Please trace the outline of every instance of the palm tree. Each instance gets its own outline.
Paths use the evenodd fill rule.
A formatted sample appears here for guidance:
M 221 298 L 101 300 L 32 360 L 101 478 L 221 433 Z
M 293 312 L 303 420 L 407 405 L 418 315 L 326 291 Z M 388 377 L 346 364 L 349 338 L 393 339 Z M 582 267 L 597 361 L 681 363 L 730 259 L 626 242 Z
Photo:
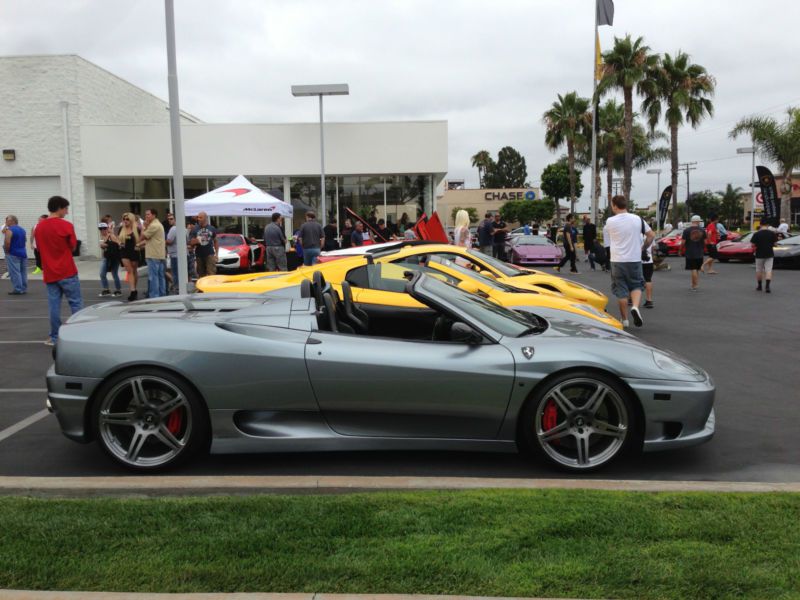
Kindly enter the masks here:
M 612 184 L 614 172 L 624 172 L 625 158 L 625 147 L 624 107 L 612 99 L 600 106 L 598 112 L 600 123 L 600 131 L 597 144 L 600 167 L 606 170 L 607 200 L 610 206 L 612 194 Z M 662 132 L 657 130 L 648 132 L 642 124 L 638 122 L 637 115 L 634 115 L 633 132 L 633 146 L 632 169 L 639 169 L 668 160 L 670 152 L 666 146 L 654 146 L 656 142 L 666 140 L 667 136 Z M 590 160 L 587 153 L 582 153 L 579 162 L 582 166 L 589 166 Z
M 586 147 L 591 135 L 592 116 L 589 110 L 591 100 L 579 96 L 573 91 L 563 96 L 559 94 L 549 110 L 544 113 L 542 122 L 546 125 L 545 143 L 550 150 L 555 151 L 566 143 L 570 189 L 571 212 L 575 211 L 576 194 L 575 189 L 575 162 L 576 152 Z
M 757 151 L 770 160 L 777 164 L 783 175 L 783 181 L 781 191 L 781 218 L 790 223 L 791 217 L 792 173 L 795 168 L 800 167 L 800 109 L 792 107 L 787 109 L 788 118 L 786 122 L 780 124 L 774 117 L 751 117 L 740 120 L 728 136 L 734 138 L 743 133 L 749 133 Z
M 673 57 L 667 53 L 649 70 L 647 78 L 639 84 L 639 90 L 644 96 L 642 107 L 651 129 L 657 125 L 663 112 L 670 134 L 671 162 L 671 181 L 673 192 L 673 226 L 677 221 L 678 147 L 678 129 L 686 120 L 695 129 L 706 116 L 713 116 L 713 105 L 710 99 L 715 90 L 715 80 L 701 65 L 690 63 L 690 56 L 680 51 Z
M 643 43 L 643 38 L 638 37 L 634 42 L 629 34 L 624 38 L 615 38 L 614 48 L 603 54 L 603 75 L 597 87 L 597 96 L 602 96 L 614 89 L 621 89 L 623 93 L 624 105 L 624 120 L 625 130 L 624 149 L 623 190 L 625 198 L 629 200 L 630 196 L 633 161 L 633 91 L 646 77 L 648 72 L 657 62 L 657 55 L 650 55 L 650 48 Z
M 493 162 L 493 160 L 489 152 L 485 150 L 481 150 L 472 157 L 472 166 L 477 168 L 479 172 L 479 187 L 484 188 L 484 177 L 487 170 Z

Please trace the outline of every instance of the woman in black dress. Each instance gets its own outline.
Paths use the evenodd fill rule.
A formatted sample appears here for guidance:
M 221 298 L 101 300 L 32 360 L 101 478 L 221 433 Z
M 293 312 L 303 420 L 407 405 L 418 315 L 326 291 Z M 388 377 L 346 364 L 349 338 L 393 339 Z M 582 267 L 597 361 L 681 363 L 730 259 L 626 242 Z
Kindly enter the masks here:
M 127 272 L 127 279 L 129 284 L 130 292 L 128 299 L 130 301 L 136 300 L 138 296 L 137 286 L 138 282 L 138 269 L 140 257 L 140 252 L 137 246 L 139 241 L 139 223 L 134 214 L 127 212 L 123 214 L 122 225 L 118 234 L 115 241 L 119 244 L 122 263 Z

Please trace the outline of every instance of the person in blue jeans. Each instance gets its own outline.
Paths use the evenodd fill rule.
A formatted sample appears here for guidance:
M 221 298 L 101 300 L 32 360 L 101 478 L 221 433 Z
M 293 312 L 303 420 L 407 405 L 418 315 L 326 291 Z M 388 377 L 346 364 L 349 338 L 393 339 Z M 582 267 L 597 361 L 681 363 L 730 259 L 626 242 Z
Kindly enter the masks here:
M 166 296 L 165 262 L 166 254 L 165 234 L 163 226 L 157 219 L 157 209 L 150 208 L 145 211 L 145 229 L 143 230 L 139 246 L 144 248 L 148 271 L 148 298 L 155 298 Z
M 310 266 L 316 264 L 319 255 L 324 244 L 325 238 L 323 228 L 316 220 L 316 214 L 312 211 L 306 212 L 306 220 L 298 230 L 297 237 L 302 246 L 304 266 Z
M 114 281 L 115 289 L 113 293 L 115 297 L 121 296 L 121 283 L 118 272 L 120 265 L 120 256 L 119 245 L 111 239 L 111 233 L 108 222 L 104 220 L 98 224 L 100 239 L 100 247 L 102 251 L 102 257 L 99 275 L 102 287 L 99 297 L 106 297 L 111 296 L 108 281 L 108 274 L 111 273 Z
M 26 234 L 25 230 L 19 226 L 17 217 L 13 215 L 8 215 L 5 220 L 4 239 L 4 249 L 6 257 L 6 263 L 13 289 L 8 295 L 22 295 L 27 293 L 27 267 Z
M 60 196 L 53 196 L 48 201 L 49 217 L 38 224 L 35 231 L 36 245 L 40 252 L 42 260 L 43 279 L 47 286 L 50 327 L 49 337 L 44 343 L 51 346 L 56 343 L 61 323 L 60 312 L 61 298 L 66 295 L 72 314 L 76 313 L 83 308 L 78 272 L 72 254 L 78 244 L 73 225 L 64 218 L 68 214 L 69 201 Z

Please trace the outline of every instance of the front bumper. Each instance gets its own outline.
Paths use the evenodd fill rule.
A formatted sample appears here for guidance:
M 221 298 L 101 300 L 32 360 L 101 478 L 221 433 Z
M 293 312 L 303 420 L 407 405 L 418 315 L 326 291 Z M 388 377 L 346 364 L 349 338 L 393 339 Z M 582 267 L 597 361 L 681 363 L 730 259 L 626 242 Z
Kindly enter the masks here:
M 65 376 L 56 374 L 54 365 L 47 371 L 47 408 L 56 415 L 63 434 L 68 438 L 76 442 L 87 443 L 91 440 L 86 410 L 93 393 L 101 381 L 100 379 Z
M 645 415 L 644 451 L 648 452 L 674 449 L 698 445 L 709 441 L 715 433 L 715 415 L 713 407 L 716 387 L 709 376 L 704 381 L 693 382 L 652 380 L 625 380 L 639 398 Z

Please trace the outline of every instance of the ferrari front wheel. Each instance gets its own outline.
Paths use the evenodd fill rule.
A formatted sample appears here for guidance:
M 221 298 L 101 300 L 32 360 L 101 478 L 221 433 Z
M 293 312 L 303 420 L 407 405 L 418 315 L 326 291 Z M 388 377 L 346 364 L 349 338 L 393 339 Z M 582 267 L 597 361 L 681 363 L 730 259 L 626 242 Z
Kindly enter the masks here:
M 99 391 L 92 415 L 95 436 L 102 448 L 113 460 L 130 469 L 140 471 L 156 471 L 176 466 L 189 458 L 205 445 L 210 431 L 207 411 L 194 390 L 174 374 L 158 369 L 134 369 L 120 374 L 105 382 Z
M 606 466 L 625 453 L 634 442 L 638 432 L 637 414 L 625 389 L 611 377 L 595 373 L 569 373 L 552 380 L 527 403 L 522 415 L 522 428 L 527 445 L 536 456 L 561 469 L 576 472 L 589 472 Z

